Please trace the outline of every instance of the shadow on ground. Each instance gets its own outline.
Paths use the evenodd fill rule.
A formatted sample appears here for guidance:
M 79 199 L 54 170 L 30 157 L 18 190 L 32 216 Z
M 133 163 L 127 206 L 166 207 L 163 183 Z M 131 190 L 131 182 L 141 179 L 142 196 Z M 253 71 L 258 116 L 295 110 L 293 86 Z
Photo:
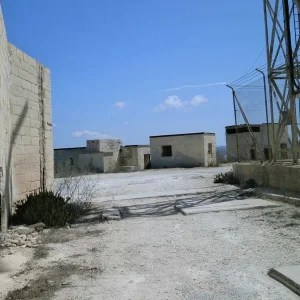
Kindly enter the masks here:
M 174 207 L 177 205 L 182 205 L 186 208 L 207 205 L 207 204 L 220 203 L 233 200 L 242 200 L 246 197 L 239 197 L 238 191 L 234 191 L 218 192 L 204 192 L 194 197 L 182 199 L 169 200 L 160 202 L 155 202 L 140 204 L 115 207 L 120 210 L 123 218 L 153 217 L 162 217 L 167 216 L 174 215 L 178 213 Z

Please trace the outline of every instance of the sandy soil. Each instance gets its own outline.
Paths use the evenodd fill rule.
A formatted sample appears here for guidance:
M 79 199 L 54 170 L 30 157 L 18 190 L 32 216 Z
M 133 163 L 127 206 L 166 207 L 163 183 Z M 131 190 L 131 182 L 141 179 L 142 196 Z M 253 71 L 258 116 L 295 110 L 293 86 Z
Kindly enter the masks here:
M 99 223 L 96 209 L 94 222 L 81 224 L 74 228 L 52 231 L 44 240 L 44 244 L 38 249 L 34 260 L 27 264 L 25 271 L 16 276 L 10 289 L 15 288 L 5 299 L 22 299 L 26 300 L 43 299 L 65 300 L 78 299 L 134 300 L 157 299 L 264 299 L 281 300 L 300 299 L 288 290 L 267 276 L 267 271 L 272 267 L 300 263 L 299 249 L 300 209 L 286 204 L 272 208 L 205 213 L 187 216 L 177 213 L 174 209 L 174 205 L 178 199 L 185 199 L 191 203 L 203 204 L 237 198 L 235 187 L 212 184 L 213 174 L 229 169 L 224 168 L 198 169 L 180 169 L 91 176 L 92 180 L 99 180 L 99 188 L 95 204 L 118 207 L 122 211 L 124 218 L 120 221 L 114 221 Z

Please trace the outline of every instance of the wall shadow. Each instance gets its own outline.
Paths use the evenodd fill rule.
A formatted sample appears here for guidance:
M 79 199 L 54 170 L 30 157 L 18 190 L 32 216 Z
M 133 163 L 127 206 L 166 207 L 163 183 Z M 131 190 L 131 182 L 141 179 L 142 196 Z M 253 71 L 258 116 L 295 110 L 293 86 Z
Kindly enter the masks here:
M 28 100 L 27 100 L 19 117 L 17 122 L 14 126 L 12 133 L 11 131 L 10 141 L 7 160 L 5 172 L 4 177 L 5 179 L 4 194 L 1 199 L 1 231 L 6 233 L 12 206 L 12 161 L 13 149 L 16 139 L 17 135 L 18 135 L 23 124 L 28 111 Z
M 162 217 L 174 215 L 178 213 L 175 208 L 176 205 L 182 205 L 187 208 L 189 208 L 197 206 L 197 207 L 215 203 L 220 203 L 235 200 L 242 200 L 246 198 L 238 196 L 238 192 L 235 190 L 231 191 L 221 192 L 204 192 L 193 197 L 183 199 L 169 200 L 160 202 L 156 202 L 141 204 L 122 206 L 116 206 L 120 211 L 123 218 L 129 218 L 152 217 Z

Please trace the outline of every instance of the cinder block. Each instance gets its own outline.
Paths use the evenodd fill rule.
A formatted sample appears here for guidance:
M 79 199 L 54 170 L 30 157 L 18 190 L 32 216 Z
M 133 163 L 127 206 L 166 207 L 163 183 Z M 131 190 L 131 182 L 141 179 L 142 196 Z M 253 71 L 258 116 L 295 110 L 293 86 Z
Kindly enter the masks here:
M 31 128 L 30 133 L 31 136 L 34 137 L 39 137 L 39 129 L 37 128 Z
M 54 169 L 54 165 L 53 162 L 46 162 L 46 170 L 53 170 Z
M 12 84 L 11 87 L 11 93 L 16 96 L 21 97 L 23 97 L 23 89 L 20 87 L 14 84 Z
M 29 96 L 29 100 L 32 101 L 39 102 L 38 94 L 34 93 L 31 91 L 28 92 Z
M 15 174 L 18 175 L 22 175 L 27 173 L 27 166 L 29 165 L 25 164 L 18 164 L 20 165 L 15 165 Z M 23 179 L 23 177 L 19 177 L 21 178 Z M 23 182 L 25 181 L 23 181 L 21 181 Z
M 51 92 L 49 90 L 45 90 L 45 98 L 50 99 L 51 99 Z
M 38 86 L 37 84 L 32 84 L 31 89 L 32 92 L 36 94 L 38 94 L 39 91 Z
M 23 90 L 23 98 L 25 102 L 25 99 L 27 103 L 29 101 L 27 101 L 29 98 L 29 92 L 31 91 L 24 89 Z
M 13 155 L 21 154 L 25 154 L 26 152 L 26 148 L 24 146 L 20 145 L 14 145 L 13 148 Z
M 19 69 L 16 65 L 12 64 L 11 66 L 11 70 L 12 74 L 17 75 L 15 76 L 19 76 Z
M 14 165 L 18 165 L 26 163 L 25 162 L 26 155 L 24 154 L 15 154 L 13 157 L 13 161 Z
M 11 114 L 20 116 L 23 112 L 23 107 L 21 106 L 11 105 Z
M 28 72 L 30 72 L 31 68 L 30 69 L 30 64 L 24 61 L 25 60 L 20 60 L 20 68 Z
M 29 56 L 28 55 L 29 63 L 32 67 L 38 68 L 37 67 L 38 62 L 33 58 Z
M 32 86 L 32 84 L 30 82 L 23 79 L 22 80 L 22 87 L 27 90 L 30 91 Z
M 38 163 L 30 163 L 28 168 L 28 172 L 30 173 L 34 172 L 38 172 L 40 169 L 40 164 Z
M 27 162 L 30 163 L 39 163 L 40 161 L 40 154 L 27 154 Z
M 9 44 L 9 48 L 10 54 L 11 56 L 16 55 L 17 51 L 17 47 L 10 43 Z
M 28 72 L 22 69 L 20 69 L 19 72 L 19 76 L 20 78 L 25 80 L 28 81 L 29 81 L 30 76 L 29 78 L 30 75 L 32 75 Z
M 36 119 L 31 119 L 31 127 L 34 128 L 39 128 L 40 126 L 40 120 Z
M 36 67 L 31 65 L 30 68 L 30 72 L 33 76 L 37 78 L 38 74 L 38 71 Z
M 30 109 L 28 109 L 28 116 L 32 119 L 39 119 L 40 116 L 38 111 Z
M 49 130 L 45 131 L 45 138 L 48 139 L 52 139 L 53 137 L 53 132 Z
M 17 57 L 23 60 L 24 58 L 23 52 L 17 48 L 16 51 L 16 53 Z
M 39 104 L 39 103 L 32 101 L 30 101 L 30 105 L 29 105 L 31 109 L 38 111 L 39 111 L 39 107 L 40 109 Z
M 22 135 L 22 144 L 25 145 L 31 145 L 32 138 L 30 138 L 32 137 L 28 135 L 24 135 L 23 137 Z
M 35 182 L 31 182 L 30 185 L 30 190 L 29 191 L 31 192 L 35 190 L 38 190 L 40 187 L 40 181 L 33 181 Z
M 37 181 L 41 180 L 40 179 L 40 172 L 39 171 L 37 172 L 32 172 L 31 175 L 31 180 L 32 182 Z
M 26 194 L 28 190 L 28 184 L 23 182 L 19 182 L 21 183 L 17 184 L 17 188 L 16 186 L 18 193 L 17 192 L 19 199 L 21 199 L 25 198 L 24 196 L 25 192 Z
M 26 148 L 25 152 L 26 150 L 26 154 L 38 154 L 39 152 L 39 147 L 36 146 L 26 145 L 25 148 L 26 146 L 25 150 Z
M 32 137 L 31 140 L 31 144 L 34 145 L 38 146 L 39 144 L 39 137 Z

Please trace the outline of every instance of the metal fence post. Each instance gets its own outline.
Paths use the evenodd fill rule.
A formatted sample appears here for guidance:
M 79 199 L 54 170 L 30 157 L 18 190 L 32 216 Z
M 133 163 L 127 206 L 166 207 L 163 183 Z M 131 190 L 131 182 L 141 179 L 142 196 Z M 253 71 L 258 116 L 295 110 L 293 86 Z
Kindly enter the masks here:
M 236 158 L 238 162 L 240 161 L 239 156 L 239 152 L 238 135 L 238 128 L 237 123 L 236 110 L 235 93 L 234 88 L 229 85 L 225 85 L 232 90 L 233 103 L 234 111 L 235 124 L 236 136 Z
M 256 67 L 256 71 L 257 71 L 262 74 L 263 78 L 264 88 L 264 98 L 265 102 L 266 118 L 267 128 L 268 144 L 268 148 L 269 156 L 268 158 L 271 163 L 271 158 L 270 137 L 269 124 L 268 107 L 267 95 L 266 86 L 266 80 L 264 72 L 257 68 Z

